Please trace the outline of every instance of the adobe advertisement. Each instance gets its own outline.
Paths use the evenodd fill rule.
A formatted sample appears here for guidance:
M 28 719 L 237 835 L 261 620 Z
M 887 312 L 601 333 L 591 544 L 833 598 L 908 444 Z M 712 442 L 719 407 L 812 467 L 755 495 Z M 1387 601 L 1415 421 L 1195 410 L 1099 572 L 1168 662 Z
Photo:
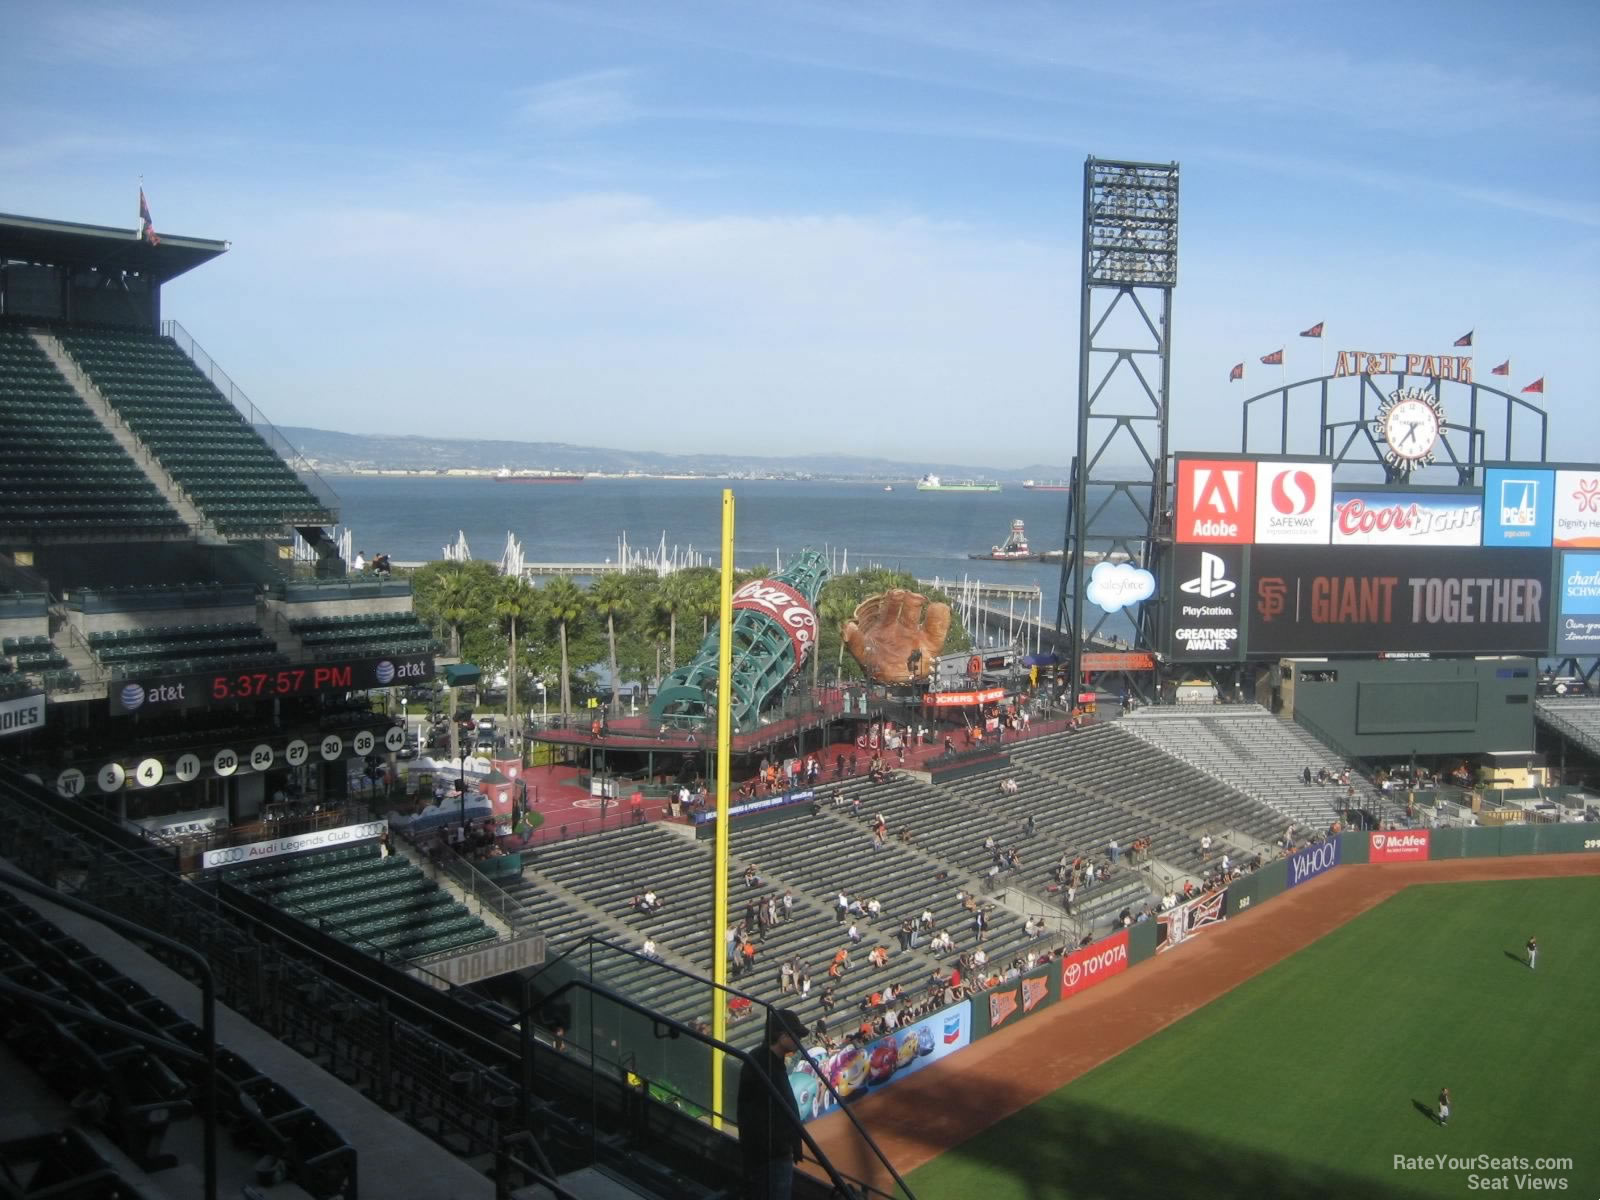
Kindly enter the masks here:
M 1585 470 L 1560 470 L 1555 473 L 1553 527 L 1553 545 L 1562 548 L 1600 548 L 1600 468 Z
M 1176 546 L 1173 552 L 1173 579 L 1171 658 L 1177 661 L 1210 661 L 1237 657 L 1242 654 L 1243 606 L 1245 601 L 1244 550 L 1236 547 L 1203 548 L 1195 546 Z
M 1369 834 L 1369 861 L 1373 863 L 1406 862 L 1426 861 L 1429 856 L 1431 830 L 1409 830 L 1390 832 L 1375 832 Z
M 1326 545 L 1330 542 L 1333 469 L 1331 462 L 1262 462 L 1257 465 L 1255 492 L 1256 500 L 1254 541 L 1258 544 L 1305 544 Z
M 1340 489 L 1334 492 L 1331 541 L 1334 545 L 1477 546 L 1482 541 L 1483 503 L 1481 495 L 1456 492 L 1431 492 L 1416 488 L 1393 490 L 1372 488 L 1355 490 Z
M 1483 544 L 1487 546 L 1524 546 L 1547 547 L 1551 544 L 1553 521 L 1555 472 L 1547 469 L 1524 467 L 1492 467 L 1485 470 Z
M 1568 552 L 1562 555 L 1559 590 L 1560 602 L 1555 648 L 1557 653 L 1583 656 L 1600 655 L 1600 553 Z
M 1551 552 L 1541 549 L 1486 548 L 1438 549 L 1422 555 L 1401 547 L 1257 547 L 1252 553 L 1247 642 L 1251 655 L 1345 652 L 1518 653 L 1548 654 L 1555 599 L 1551 595 Z
M 1174 514 L 1174 540 L 1181 544 L 1250 544 L 1254 539 L 1256 463 L 1248 460 L 1180 459 L 1176 462 L 1176 498 Z

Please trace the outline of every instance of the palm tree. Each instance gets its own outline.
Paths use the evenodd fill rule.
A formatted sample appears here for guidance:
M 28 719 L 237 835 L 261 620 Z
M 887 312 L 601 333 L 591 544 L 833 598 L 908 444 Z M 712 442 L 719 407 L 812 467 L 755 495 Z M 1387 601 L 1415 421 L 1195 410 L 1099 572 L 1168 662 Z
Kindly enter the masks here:
M 514 732 L 523 728 L 518 716 L 517 699 L 517 629 L 519 621 L 526 618 L 534 609 L 536 596 L 520 575 L 503 579 L 494 599 L 493 610 L 496 616 L 507 624 L 509 632 L 509 651 L 507 708 L 508 722 Z
M 559 577 L 552 580 L 538 590 L 538 606 L 543 620 L 557 627 L 559 635 L 561 675 L 560 682 L 560 709 L 563 716 L 569 715 L 571 704 L 570 673 L 568 657 L 568 626 L 577 621 L 585 610 L 584 594 L 570 579 Z
M 452 564 L 456 569 L 441 574 L 434 592 L 434 606 L 440 617 L 450 627 L 452 655 L 460 657 L 463 626 L 469 621 L 477 610 L 474 583 L 460 564 Z
M 854 599 L 844 581 L 838 579 L 825 585 L 818 599 L 818 610 L 819 626 L 813 664 L 813 686 L 816 686 L 824 628 L 834 630 L 839 642 L 838 659 L 836 665 L 836 675 L 842 678 L 844 649 L 844 626 L 854 613 Z
M 613 573 L 599 576 L 592 584 L 589 594 L 589 601 L 596 614 L 606 617 L 609 658 L 608 662 L 611 679 L 611 710 L 613 715 L 620 715 L 620 682 L 618 676 L 616 637 L 616 616 L 629 613 L 634 603 L 634 591 L 629 581 L 622 575 Z
M 669 619 L 668 674 L 676 665 L 676 628 L 678 615 L 692 608 L 694 587 L 692 578 L 680 572 L 676 572 L 663 578 L 655 597 L 655 607 Z

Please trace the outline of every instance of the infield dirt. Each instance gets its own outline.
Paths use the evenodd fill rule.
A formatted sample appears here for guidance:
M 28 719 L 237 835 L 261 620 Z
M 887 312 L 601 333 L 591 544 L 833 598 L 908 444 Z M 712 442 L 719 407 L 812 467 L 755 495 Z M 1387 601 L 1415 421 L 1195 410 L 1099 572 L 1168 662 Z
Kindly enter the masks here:
M 1026 1024 L 991 1035 L 944 1062 L 851 1105 L 851 1109 L 899 1172 L 907 1173 L 1056 1090 L 1205 1005 L 1413 884 L 1466 882 L 1600 875 L 1600 853 L 1502 858 L 1437 860 L 1413 864 L 1351 865 L 1334 870 L 1240 916 L 1081 995 L 1045 1010 Z M 892 1194 L 895 1185 L 842 1112 L 817 1121 L 810 1130 L 839 1170 Z M 999 1103 L 995 1087 L 964 1088 L 966 1078 L 1010 1081 Z

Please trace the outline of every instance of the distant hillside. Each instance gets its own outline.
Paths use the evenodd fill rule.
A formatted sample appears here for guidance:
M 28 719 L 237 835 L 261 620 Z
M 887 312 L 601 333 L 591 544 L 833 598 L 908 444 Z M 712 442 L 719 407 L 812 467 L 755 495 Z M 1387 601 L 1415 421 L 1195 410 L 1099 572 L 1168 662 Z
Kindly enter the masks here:
M 1042 464 L 1021 469 L 927 461 L 904 461 L 843 455 L 811 455 L 792 458 L 715 454 L 674 454 L 582 446 L 561 443 L 355 434 L 301 427 L 281 427 L 280 433 L 327 474 L 377 469 L 414 470 L 461 468 L 492 469 L 504 468 L 611 474 L 619 473 L 793 476 L 801 475 L 845 479 L 912 479 L 930 472 L 950 477 L 980 477 L 1012 482 L 1028 478 L 1047 480 L 1066 479 L 1068 468 Z

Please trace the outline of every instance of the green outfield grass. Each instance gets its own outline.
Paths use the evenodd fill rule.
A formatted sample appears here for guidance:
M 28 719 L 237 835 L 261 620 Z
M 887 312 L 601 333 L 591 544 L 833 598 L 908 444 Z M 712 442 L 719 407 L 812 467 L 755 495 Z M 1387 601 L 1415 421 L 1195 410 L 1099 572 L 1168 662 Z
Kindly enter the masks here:
M 922 1167 L 908 1179 L 920 1200 L 1034 1200 L 1148 1196 L 1154 1200 L 1448 1196 L 1528 1194 L 1515 1168 L 1400 1170 L 1395 1155 L 1569 1156 L 1573 1167 L 1522 1172 L 1565 1182 L 1556 1194 L 1597 1200 L 1600 1190 L 1600 877 L 1413 887 L 1147 1041 Z M 1447 1129 L 1431 1119 L 1439 1087 L 1450 1087 L 1455 1105 Z M 1528 970 L 1521 949 L 1531 933 L 1540 939 L 1538 969 Z M 1005 1080 L 984 1080 L 973 1088 L 1001 1101 Z M 1504 1182 L 1503 1190 L 1473 1189 L 1469 1175 Z

